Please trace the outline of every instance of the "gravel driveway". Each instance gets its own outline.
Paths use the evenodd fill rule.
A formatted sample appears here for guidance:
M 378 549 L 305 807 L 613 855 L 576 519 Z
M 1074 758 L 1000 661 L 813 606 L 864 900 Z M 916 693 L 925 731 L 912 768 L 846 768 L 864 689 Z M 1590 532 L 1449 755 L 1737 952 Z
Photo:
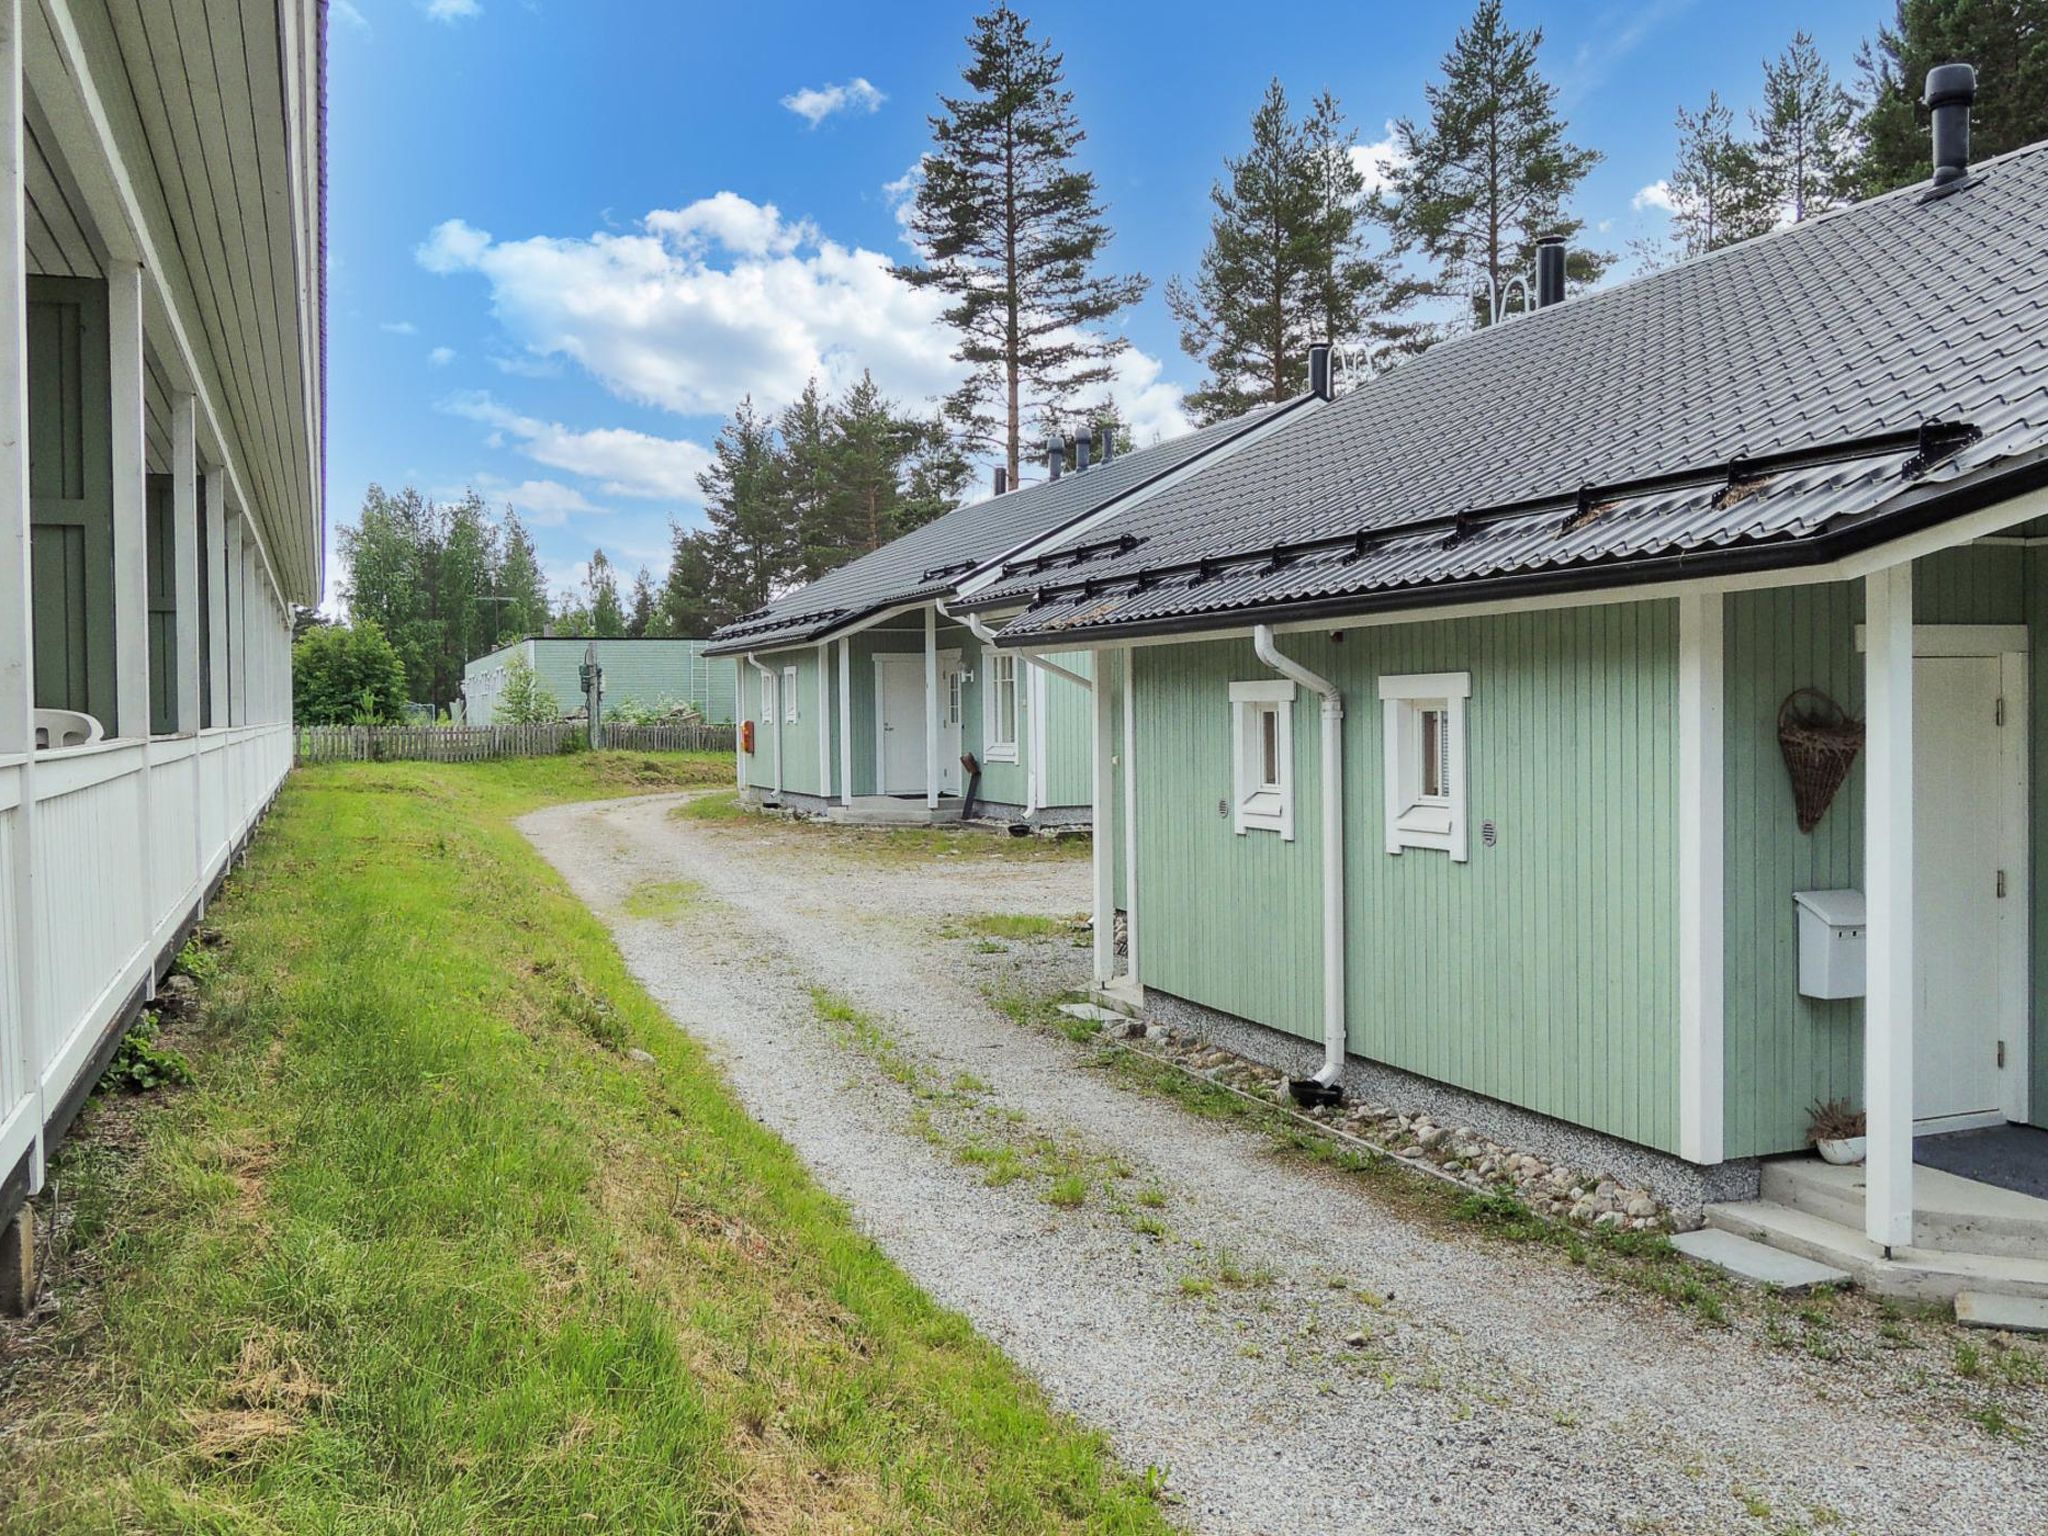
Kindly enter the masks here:
M 1076 914 L 1088 904 L 1085 861 L 1019 862 L 975 854 L 906 863 L 843 855 L 825 830 L 677 819 L 670 797 L 547 809 L 521 827 L 613 930 L 633 970 L 681 1027 L 708 1044 L 751 1112 L 787 1139 L 886 1250 L 939 1301 L 964 1313 L 1074 1415 L 1103 1428 L 1128 1466 L 1161 1468 L 1186 1524 L 1203 1532 L 2040 1532 L 2048 1529 L 2048 1457 L 2036 1443 L 1994 1436 L 1918 1395 L 1911 1354 L 1846 1371 L 1597 1282 L 1552 1254 L 1433 1228 L 1374 1200 L 1367 1183 L 1276 1155 L 1264 1137 L 1213 1123 L 1084 1068 L 1086 1048 L 1013 1022 L 988 1001 L 990 982 L 1085 980 L 1086 952 L 1061 941 L 997 945 L 960 936 L 958 920 L 972 913 Z M 937 1097 L 938 1115 L 1050 1146 L 1134 1194 L 1059 1208 L 1041 1178 L 995 1184 L 902 1080 L 909 1062 L 920 1082 L 966 1085 Z M 869 1014 L 885 1031 L 885 1049 L 820 1016 L 820 987 Z M 692 884 L 659 920 L 626 915 L 628 894 L 652 881 Z M 1951 1347 L 1937 1330 L 1922 1357 Z

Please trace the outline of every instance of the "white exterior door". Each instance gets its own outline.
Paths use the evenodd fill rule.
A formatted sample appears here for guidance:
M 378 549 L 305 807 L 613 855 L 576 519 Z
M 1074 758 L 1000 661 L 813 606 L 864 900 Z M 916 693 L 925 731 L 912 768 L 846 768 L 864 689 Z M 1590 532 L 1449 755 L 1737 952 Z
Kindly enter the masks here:
M 2010 1020 L 2007 992 L 2023 921 L 2024 835 L 2016 820 L 2008 742 L 2025 729 L 2021 720 L 2001 723 L 2002 710 L 2018 710 L 2022 698 L 2009 695 L 2001 706 L 2001 658 L 1994 656 L 1922 656 L 1916 660 L 1914 682 L 1914 897 L 1916 996 L 1914 1031 L 1914 1114 L 1921 1130 L 1934 1131 L 2002 1120 L 2013 1101 L 2025 1023 Z
M 957 795 L 962 792 L 962 720 L 964 695 L 960 652 L 948 651 L 939 655 L 939 703 L 940 707 L 939 758 L 939 786 L 942 794 Z
M 876 656 L 877 744 L 877 771 L 879 792 L 886 795 L 922 794 L 926 787 L 924 712 L 924 660 L 920 654 Z

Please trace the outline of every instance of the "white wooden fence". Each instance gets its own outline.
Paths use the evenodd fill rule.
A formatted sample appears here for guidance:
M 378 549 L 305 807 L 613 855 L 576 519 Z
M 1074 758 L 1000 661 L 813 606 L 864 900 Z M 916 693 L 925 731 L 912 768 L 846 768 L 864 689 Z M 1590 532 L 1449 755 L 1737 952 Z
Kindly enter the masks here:
M 578 722 L 522 725 L 386 727 L 337 726 L 297 728 L 296 760 L 300 763 L 348 761 L 411 761 L 462 762 L 517 757 L 556 755 L 585 748 L 586 728 Z M 729 725 L 607 725 L 602 728 L 607 750 L 732 752 L 735 745 L 734 728 Z
M 289 768 L 289 727 L 280 725 L 231 727 L 145 741 L 125 739 L 25 757 L 0 757 L 0 1112 L 0 1175 L 31 1147 L 40 1155 L 43 1126 L 60 1132 L 91 1082 L 90 1065 L 130 1001 L 153 986 L 160 964 L 252 828 Z M 24 885 L 33 893 L 31 921 L 23 923 L 12 902 Z M 23 976 L 33 976 L 32 1008 L 23 1010 Z M 25 884 L 16 865 L 29 849 Z M 30 1187 L 41 1184 L 38 1161 Z

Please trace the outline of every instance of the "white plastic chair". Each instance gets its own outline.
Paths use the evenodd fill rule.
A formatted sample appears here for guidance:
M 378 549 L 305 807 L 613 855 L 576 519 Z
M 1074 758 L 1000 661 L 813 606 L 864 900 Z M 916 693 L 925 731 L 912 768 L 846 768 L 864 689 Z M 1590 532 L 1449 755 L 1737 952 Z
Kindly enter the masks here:
M 37 708 L 34 712 L 34 726 L 37 749 L 69 748 L 93 744 L 103 739 L 104 729 L 95 717 L 79 711 Z

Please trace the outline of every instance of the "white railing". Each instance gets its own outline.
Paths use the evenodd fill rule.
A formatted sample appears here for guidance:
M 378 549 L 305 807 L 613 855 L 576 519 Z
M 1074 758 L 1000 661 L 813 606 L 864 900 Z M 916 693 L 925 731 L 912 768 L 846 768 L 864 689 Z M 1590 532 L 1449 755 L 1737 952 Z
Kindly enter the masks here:
M 154 980 L 156 960 L 200 911 L 203 899 L 291 766 L 290 727 L 279 724 L 233 728 L 147 742 L 123 740 L 35 756 L 32 767 L 19 758 L 0 759 L 0 979 L 21 975 L 15 948 L 21 928 L 14 907 L 26 783 L 32 787 L 34 1008 L 23 1019 L 15 986 L 0 984 L 0 1176 L 13 1167 L 80 1080 L 124 1005 Z

